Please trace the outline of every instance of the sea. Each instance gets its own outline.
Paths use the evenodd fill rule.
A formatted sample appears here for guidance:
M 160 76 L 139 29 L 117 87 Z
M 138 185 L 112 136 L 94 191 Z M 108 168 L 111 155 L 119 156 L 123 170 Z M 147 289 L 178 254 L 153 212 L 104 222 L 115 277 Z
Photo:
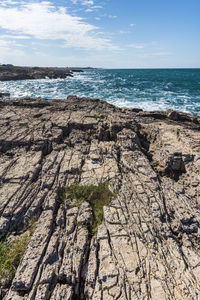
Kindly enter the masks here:
M 74 77 L 68 77 L 65 79 L 51 79 L 16 81 L 0 82 L 0 92 L 9 92 L 12 97 L 40 97 L 48 99 L 64 99 L 69 95 L 74 95 L 82 97 L 88 97 L 101 99 L 120 107 L 139 108 L 149 111 L 156 110 L 165 110 L 169 109 L 200 115 L 200 69 L 87 69 L 80 73 L 74 73 Z

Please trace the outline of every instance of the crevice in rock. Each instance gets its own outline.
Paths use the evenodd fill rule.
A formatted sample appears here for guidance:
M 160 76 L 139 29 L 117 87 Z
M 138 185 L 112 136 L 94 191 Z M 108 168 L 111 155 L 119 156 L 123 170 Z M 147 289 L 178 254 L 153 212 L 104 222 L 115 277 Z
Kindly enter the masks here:
M 42 146 L 42 150 L 41 148 L 42 154 L 44 156 L 46 156 L 51 153 L 53 149 L 52 142 L 48 140 L 46 140 Z
M 139 139 L 141 147 L 141 151 L 142 151 L 149 161 L 151 164 L 152 162 L 152 155 L 149 150 L 150 146 L 150 142 L 151 143 L 148 138 L 148 134 L 142 130 L 140 125 L 138 125 L 139 127 L 137 133 L 137 135 Z
M 37 286 L 39 285 L 41 276 L 42 274 L 43 267 L 42 262 L 44 258 L 50 241 L 54 231 L 55 231 L 56 226 L 56 222 L 55 222 L 58 211 L 61 204 L 57 196 L 55 200 L 56 202 L 55 208 L 53 212 L 53 216 L 54 216 L 52 220 L 50 233 L 48 238 L 43 252 L 40 258 L 40 259 L 37 264 L 37 272 L 35 272 L 35 275 L 32 281 L 32 285 L 31 288 L 33 288 L 32 287 L 34 283 L 36 278 L 37 278 L 37 280 L 34 294 L 32 295 L 32 299 L 36 299 L 35 298 L 37 291 Z M 28 295 L 30 291 L 32 289 L 24 291 L 24 296 Z M 38 271 L 40 272 L 39 277 L 38 275 Z

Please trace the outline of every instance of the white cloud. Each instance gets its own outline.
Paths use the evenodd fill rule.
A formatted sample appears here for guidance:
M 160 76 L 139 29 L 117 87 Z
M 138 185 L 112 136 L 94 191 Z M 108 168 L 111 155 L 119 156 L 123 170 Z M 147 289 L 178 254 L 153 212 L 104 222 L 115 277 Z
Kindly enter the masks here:
M 81 3 L 83 5 L 88 5 L 86 6 L 94 5 L 94 1 L 92 0 L 82 0 Z
M 0 42 L 0 63 L 7 63 L 7 61 L 12 62 L 12 58 L 15 57 L 23 57 L 25 56 L 25 52 L 17 47 L 21 47 L 22 45 L 17 43 L 14 41 L 6 41 L 1 39 Z
M 131 25 L 130 23 L 130 27 L 134 27 L 136 25 L 132 23 Z
M 0 47 L 0 51 L 1 63 L 5 60 L 6 63 L 7 61 L 8 56 L 10 58 L 8 59 L 15 57 L 19 57 L 19 56 L 23 57 L 25 56 L 25 52 L 23 50 L 17 49 L 14 50 L 8 47 Z
M 170 52 L 166 52 L 162 51 L 164 52 L 156 52 L 148 53 L 150 52 L 140 54 L 140 56 L 138 57 L 145 58 L 151 58 L 156 57 L 158 60 L 159 56 L 161 58 L 165 58 L 174 54 Z
M 4 34 L 6 35 L 1 35 L 1 39 L 13 39 L 11 40 L 16 39 L 30 39 L 30 36 L 24 35 L 16 35 Z
M 86 12 L 91 12 L 95 11 L 91 8 L 89 8 L 84 11 Z
M 100 6 L 91 6 L 84 11 L 86 12 L 93 12 L 104 7 Z
M 0 47 L 4 47 L 8 46 L 8 42 L 4 40 L 0 40 Z
M 18 43 L 14 41 L 9 41 L 1 39 L 0 42 L 0 46 L 1 48 L 4 47 L 2 48 L 7 47 L 8 49 L 8 47 L 12 49 L 14 47 L 22 47 L 23 45 Z
M 101 37 L 97 32 L 98 28 L 93 25 L 86 22 L 81 18 L 70 15 L 64 7 L 57 8 L 50 2 L 43 1 L 38 3 L 33 2 L 29 3 L 22 2 L 21 5 L 15 6 L 3 6 L 0 3 L 0 28 L 7 30 L 7 34 L 19 36 L 27 35 L 37 39 L 50 40 L 61 40 L 66 47 L 76 47 L 80 48 L 100 50 L 105 49 L 116 50 L 119 48 L 111 44 L 111 40 Z M 93 4 L 94 1 L 90 0 L 83 0 L 82 2 L 88 5 Z
M 2 6 L 13 5 L 20 4 L 20 2 L 19 1 L 9 0 L 2 0 L 1 6 L 2 4 Z
M 89 6 L 93 6 L 94 5 L 94 1 L 92 0 L 71 0 L 72 3 L 76 5 L 76 4 L 80 3 L 82 5 Z
M 117 16 L 113 15 L 108 15 L 108 18 L 113 19 L 117 18 Z
M 126 34 L 130 33 L 130 31 L 122 30 L 121 31 L 120 29 L 119 34 Z
M 104 7 L 100 5 L 95 5 L 97 6 L 92 6 L 93 9 L 100 9 Z
M 173 54 L 170 52 L 156 52 L 151 54 L 153 56 L 169 56 Z
M 127 46 L 133 48 L 137 49 L 141 49 L 145 48 L 145 45 L 141 44 L 130 44 Z

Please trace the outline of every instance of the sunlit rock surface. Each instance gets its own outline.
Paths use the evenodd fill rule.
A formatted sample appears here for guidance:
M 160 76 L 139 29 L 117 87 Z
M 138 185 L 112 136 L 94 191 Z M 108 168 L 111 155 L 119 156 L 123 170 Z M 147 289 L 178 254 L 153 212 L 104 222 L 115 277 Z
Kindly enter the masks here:
M 178 112 L 145 112 L 134 109 L 121 109 L 99 100 L 69 96 L 66 101 L 22 99 L 0 100 L 0 233 L 2 237 L 8 235 L 20 235 L 24 228 L 32 218 L 37 219 L 36 228 L 14 277 L 11 287 L 1 286 L 0 299 L 9 300 L 35 299 L 39 300 L 46 299 L 77 299 L 108 300 L 112 299 L 145 300 L 196 300 L 200 299 L 200 118 Z M 83 185 L 88 184 L 96 184 L 109 181 L 109 189 L 116 192 L 109 207 L 104 207 L 104 220 L 94 237 L 89 233 L 87 223 L 92 219 L 92 209 L 86 201 L 79 207 L 72 207 L 70 198 L 60 202 L 58 190 L 77 182 Z

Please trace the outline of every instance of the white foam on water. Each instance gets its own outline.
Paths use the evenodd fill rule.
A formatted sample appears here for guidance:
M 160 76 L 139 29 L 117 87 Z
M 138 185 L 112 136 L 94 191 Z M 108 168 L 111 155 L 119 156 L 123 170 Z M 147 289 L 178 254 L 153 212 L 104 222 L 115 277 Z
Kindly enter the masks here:
M 192 97 L 190 93 L 180 87 L 174 88 L 174 84 L 171 82 L 160 82 L 139 78 L 131 73 L 124 78 L 124 73 L 122 72 L 120 78 L 120 71 L 112 72 L 93 70 L 80 73 L 74 73 L 74 77 L 68 77 L 64 79 L 49 79 L 16 81 L 4 82 L 0 82 L 0 92 L 9 92 L 12 97 L 23 97 L 27 96 L 32 97 L 40 97 L 52 99 L 64 99 L 69 95 L 75 95 L 82 97 L 98 98 L 120 107 L 134 107 L 149 111 L 156 110 L 165 110 L 169 108 L 186 112 L 196 113 L 200 111 L 200 93 Z
M 170 106 L 162 102 L 158 103 L 159 102 L 155 102 L 149 101 L 150 100 L 139 102 L 135 101 L 121 100 L 123 99 L 119 100 L 116 99 L 115 101 L 111 101 L 112 104 L 114 104 L 119 107 L 137 108 L 142 109 L 147 111 L 158 110 L 166 110 L 170 108 Z M 108 102 L 110 102 L 109 100 Z

